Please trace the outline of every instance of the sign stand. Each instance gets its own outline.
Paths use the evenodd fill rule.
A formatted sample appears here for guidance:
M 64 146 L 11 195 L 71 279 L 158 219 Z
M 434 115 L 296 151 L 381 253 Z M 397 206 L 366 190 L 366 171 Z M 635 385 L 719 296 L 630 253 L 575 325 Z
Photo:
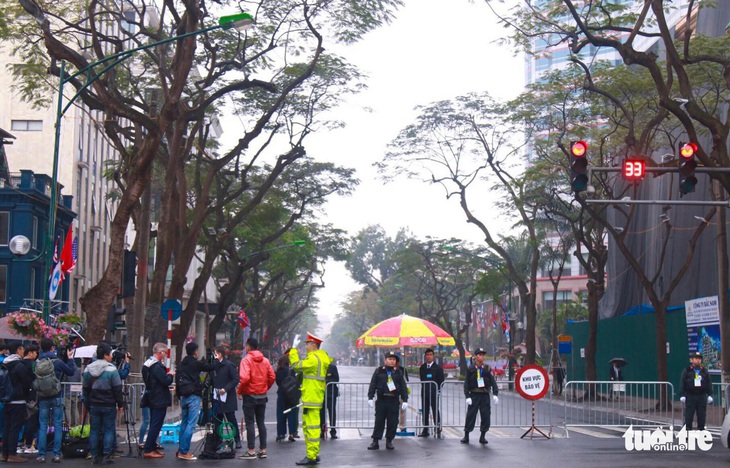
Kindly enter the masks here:
M 536 431 L 542 435 L 546 438 L 551 438 L 547 435 L 536 426 L 535 425 L 535 404 L 534 400 L 531 402 L 532 412 L 531 426 L 521 437 L 521 439 L 525 437 L 529 432 L 530 436 L 530 440 L 532 440 L 534 431 Z
M 541 431 L 535 424 L 535 401 L 541 399 L 547 394 L 549 387 L 549 378 L 547 372 L 540 366 L 533 364 L 521 367 L 515 377 L 517 391 L 522 397 L 531 401 L 531 426 L 521 437 L 521 439 L 529 434 L 532 441 L 535 430 L 549 440 L 550 436 Z

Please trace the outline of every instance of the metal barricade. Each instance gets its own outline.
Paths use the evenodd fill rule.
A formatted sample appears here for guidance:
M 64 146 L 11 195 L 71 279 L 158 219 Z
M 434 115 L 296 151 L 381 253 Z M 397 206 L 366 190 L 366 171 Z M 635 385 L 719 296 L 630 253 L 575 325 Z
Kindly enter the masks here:
M 730 384 L 726 383 L 713 383 L 713 392 L 712 396 L 713 400 L 712 404 L 708 404 L 706 416 L 706 428 L 712 430 L 714 429 L 719 430 L 722 426 L 725 415 L 730 411 Z
M 330 405 L 334 404 L 336 416 L 336 422 L 334 426 L 330 425 L 330 429 L 372 429 L 374 425 L 375 411 L 368 406 L 368 396 L 369 382 L 332 382 L 327 384 L 327 392 L 331 393 L 334 386 L 339 388 L 339 396 L 335 400 L 330 399 Z M 428 429 L 433 431 L 436 427 L 434 417 L 430 415 L 428 423 L 424 424 L 423 417 L 423 409 L 426 393 L 430 391 L 436 393 L 438 388 L 435 382 L 425 381 L 412 381 L 407 384 L 409 389 L 408 408 L 400 413 L 399 430 L 406 429 L 410 431 Z M 438 410 L 438 397 L 435 404 Z M 326 396 L 325 402 L 329 401 Z
M 490 402 L 490 427 L 532 427 L 532 402 L 523 398 L 514 390 L 510 390 L 512 382 L 504 380 L 497 380 L 499 404 L 495 405 Z M 440 400 L 443 418 L 441 427 L 463 428 L 466 420 L 467 407 L 463 381 L 450 380 L 444 382 L 441 387 Z M 535 402 L 535 426 L 542 427 L 552 427 L 552 395 L 548 395 L 541 400 Z
M 641 427 L 675 426 L 674 399 L 674 388 L 670 382 L 604 381 L 568 381 L 564 391 L 564 425 L 567 437 L 570 427 L 589 427 L 593 426 L 614 427 L 627 427 L 631 425 Z

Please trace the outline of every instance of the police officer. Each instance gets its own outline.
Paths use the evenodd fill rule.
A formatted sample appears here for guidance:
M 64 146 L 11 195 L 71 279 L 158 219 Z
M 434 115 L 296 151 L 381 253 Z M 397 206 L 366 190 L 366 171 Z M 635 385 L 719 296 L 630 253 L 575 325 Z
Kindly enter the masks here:
M 427 437 L 430 435 L 428 429 L 431 412 L 433 414 L 434 424 L 436 426 L 437 436 L 440 436 L 440 412 L 437 408 L 437 398 L 439 389 L 444 380 L 444 373 L 442 368 L 438 364 L 434 362 L 434 350 L 429 348 L 424 351 L 424 358 L 425 362 L 421 365 L 419 370 L 421 382 L 435 382 L 435 384 L 423 384 L 422 395 L 423 422 L 424 428 L 418 437 Z
M 385 355 L 385 365 L 376 369 L 371 380 L 368 392 L 368 404 L 371 408 L 375 407 L 375 422 L 372 436 L 373 442 L 368 446 L 368 450 L 379 450 L 379 441 L 382 437 L 384 428 L 387 420 L 386 443 L 386 449 L 394 449 L 392 441 L 396 434 L 399 415 L 399 407 L 403 410 L 407 409 L 408 392 L 404 376 L 397 366 L 399 359 L 395 352 L 390 352 Z M 372 401 L 377 391 L 377 402 Z M 399 406 L 399 397 L 403 401 Z
M 690 360 L 692 364 L 683 370 L 680 381 L 680 401 L 685 404 L 685 426 L 686 430 L 692 430 L 692 424 L 695 412 L 697 413 L 697 430 L 705 430 L 705 425 L 707 404 L 713 403 L 712 394 L 712 385 L 710 376 L 708 371 L 702 364 L 702 355 L 700 352 L 692 353 Z
M 295 372 L 303 374 L 301 403 L 303 408 L 302 421 L 306 447 L 306 457 L 299 461 L 295 465 L 309 466 L 319 464 L 321 422 L 320 421 L 320 412 L 323 407 L 325 396 L 326 375 L 328 367 L 332 361 L 330 357 L 325 351 L 320 349 L 323 340 L 308 332 L 306 342 L 307 355 L 305 359 L 300 359 L 296 346 L 298 341 L 298 335 L 295 339 L 289 355 L 291 367 Z
M 474 352 L 474 363 L 468 370 L 466 378 L 464 382 L 464 392 L 466 399 L 466 403 L 468 407 L 464 431 L 465 435 L 460 442 L 464 444 L 469 444 L 469 434 L 474 428 L 478 411 L 480 415 L 480 427 L 481 435 L 479 441 L 480 445 L 488 443 L 485 437 L 490 425 L 490 399 L 489 390 L 492 390 L 492 397 L 494 404 L 498 404 L 498 388 L 495 380 L 491 373 L 489 366 L 484 364 L 484 358 L 487 352 L 482 348 L 477 348 Z

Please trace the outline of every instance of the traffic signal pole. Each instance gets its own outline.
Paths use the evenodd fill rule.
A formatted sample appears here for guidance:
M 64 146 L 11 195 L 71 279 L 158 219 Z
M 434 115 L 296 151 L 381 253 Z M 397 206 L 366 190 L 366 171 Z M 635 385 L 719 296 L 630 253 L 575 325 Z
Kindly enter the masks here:
M 706 206 L 719 206 L 730 207 L 730 200 L 724 201 L 684 200 L 608 200 L 586 199 L 585 202 L 591 204 L 620 204 L 633 205 L 683 205 Z M 609 173 L 622 171 L 621 167 L 588 167 L 588 181 L 590 182 L 593 172 L 602 172 Z M 644 171 L 659 174 L 672 173 L 676 173 L 676 167 L 646 167 Z M 716 168 L 698 167 L 693 171 L 696 173 L 730 173 L 730 168 Z

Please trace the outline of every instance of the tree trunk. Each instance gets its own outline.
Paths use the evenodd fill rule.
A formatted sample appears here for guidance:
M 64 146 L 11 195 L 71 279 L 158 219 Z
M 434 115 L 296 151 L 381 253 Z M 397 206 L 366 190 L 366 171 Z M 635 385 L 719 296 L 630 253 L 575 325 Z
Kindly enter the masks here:
M 141 200 L 141 209 L 137 231 L 137 239 L 135 240 L 137 256 L 136 288 L 133 311 L 130 317 L 128 328 L 129 339 L 128 344 L 129 352 L 137 359 L 141 359 L 147 354 L 143 342 L 145 335 L 145 311 L 148 294 L 148 266 L 150 231 L 151 186 L 145 190 Z

